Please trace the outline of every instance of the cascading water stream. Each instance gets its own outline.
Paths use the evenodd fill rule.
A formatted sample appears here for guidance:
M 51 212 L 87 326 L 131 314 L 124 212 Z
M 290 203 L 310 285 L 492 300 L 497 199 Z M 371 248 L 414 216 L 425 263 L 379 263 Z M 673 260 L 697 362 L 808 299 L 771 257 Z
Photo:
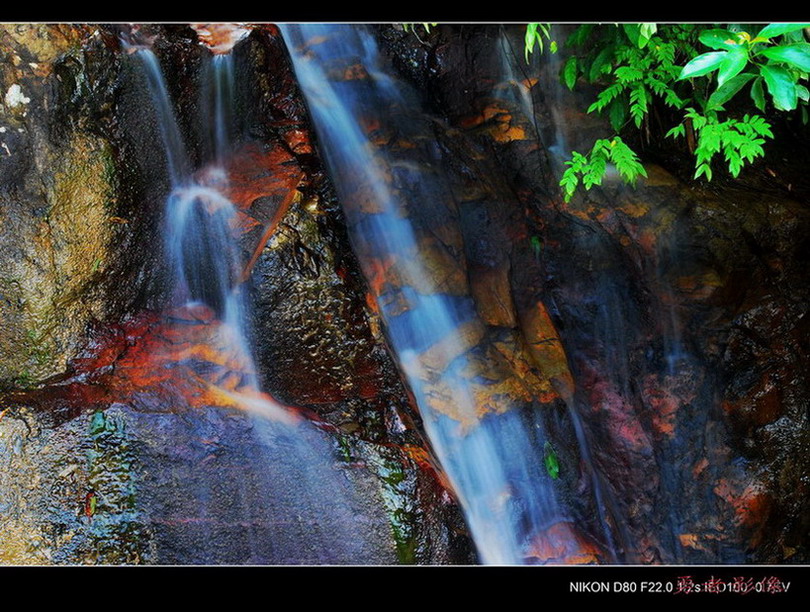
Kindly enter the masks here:
M 211 131 L 213 158 L 215 164 L 221 166 L 230 150 L 231 138 L 231 132 L 234 116 L 234 110 L 233 106 L 235 87 L 234 62 L 233 57 L 230 53 L 220 54 L 214 54 L 207 69 L 204 91 L 204 105 L 209 109 L 210 121 L 213 127 Z
M 176 427 L 172 434 L 178 445 L 197 445 L 199 439 L 224 439 L 225 448 L 232 449 L 209 466 L 195 466 L 194 476 L 181 483 L 171 480 L 172 497 L 166 501 L 170 509 L 185 498 L 202 525 L 203 535 L 189 545 L 202 562 L 217 556 L 208 543 L 205 529 L 229 529 L 231 524 L 250 550 L 249 557 L 259 563 L 360 563 L 385 558 L 375 535 L 362 534 L 362 524 L 368 515 L 349 478 L 332 465 L 332 449 L 322 432 L 261 391 L 246 333 L 242 288 L 245 265 L 238 245 L 238 211 L 225 195 L 227 185 L 226 158 L 233 153 L 228 127 L 232 121 L 233 74 L 231 57 L 216 56 L 209 72 L 212 76 L 211 107 L 202 113 L 209 118 L 214 147 L 212 164 L 192 175 L 158 60 L 149 49 L 135 51 L 146 71 L 166 153 L 172 190 L 166 201 L 166 250 L 175 280 L 173 303 L 168 317 L 173 334 L 182 339 L 189 328 L 202 328 L 200 341 L 206 345 L 182 350 L 168 358 L 172 368 L 183 366 L 215 398 L 224 398 L 223 404 L 242 411 L 246 420 L 220 418 L 219 413 L 201 412 L 198 418 Z M 214 352 L 221 354 L 214 366 L 196 357 Z M 236 488 L 232 500 L 217 493 L 224 487 Z M 228 473 L 237 468 L 237 477 Z
M 137 48 L 135 52 L 144 68 L 149 88 L 158 119 L 158 127 L 163 141 L 170 181 L 173 188 L 178 186 L 189 177 L 190 171 L 184 144 L 177 126 L 177 122 L 158 59 L 151 50 L 144 48 Z
M 214 61 L 215 93 L 213 132 L 216 136 L 216 164 L 204 174 L 205 180 L 213 185 L 202 184 L 193 177 L 159 62 L 151 50 L 143 48 L 135 51 L 145 69 L 150 89 L 158 115 L 158 123 L 164 146 L 172 189 L 166 204 L 166 249 L 175 279 L 175 301 L 185 305 L 199 303 L 210 307 L 224 324 L 222 330 L 243 360 L 247 377 L 246 384 L 256 387 L 255 370 L 243 328 L 244 323 L 242 290 L 238 280 L 241 272 L 240 255 L 232 233 L 236 224 L 236 212 L 232 202 L 214 187 L 222 187 L 227 178 L 220 164 L 227 149 L 226 108 L 230 105 L 224 100 L 233 90 L 229 61 Z
M 396 133 L 407 142 L 418 140 L 411 127 L 425 118 L 396 122 L 392 116 L 410 110 L 416 118 L 420 106 L 406 86 L 393 80 L 383 71 L 374 39 L 366 29 L 331 25 L 291 25 L 281 27 L 300 83 L 309 104 L 320 142 L 346 211 L 352 241 L 370 285 L 377 287 L 376 299 L 387 328 L 389 341 L 401 364 L 420 409 L 430 441 L 459 496 L 483 563 L 522 564 L 533 537 L 556 522 L 568 520 L 544 469 L 541 450 L 547 440 L 542 421 L 503 404 L 497 413 L 482 416 L 475 386 L 469 379 L 484 380 L 487 372 L 477 372 L 470 332 L 481 325 L 469 295 L 453 295 L 442 291 L 441 280 L 434 277 L 422 252 L 427 236 L 444 228 L 417 226 L 415 206 L 430 207 L 432 200 L 450 189 L 440 171 L 432 167 L 429 153 L 433 144 L 426 144 L 428 162 L 423 165 L 400 161 L 373 147 L 360 125 L 379 124 L 383 133 Z M 416 187 L 419 200 L 411 204 L 392 183 L 392 176 Z M 457 418 L 451 418 L 435 408 L 437 394 L 450 404 Z M 351 78 L 365 70 L 366 77 Z

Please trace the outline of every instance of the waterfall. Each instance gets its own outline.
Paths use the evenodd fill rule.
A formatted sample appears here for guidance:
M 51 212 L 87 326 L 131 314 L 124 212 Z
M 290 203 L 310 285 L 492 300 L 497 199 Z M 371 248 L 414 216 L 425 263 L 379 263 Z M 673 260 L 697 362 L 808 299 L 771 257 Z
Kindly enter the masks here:
M 531 410 L 527 416 L 505 402 L 485 415 L 477 395 L 485 391 L 486 372 L 476 361 L 475 348 L 483 327 L 468 291 L 447 290 L 448 280 L 438 277 L 423 253 L 437 234 L 447 239 L 446 228 L 458 223 L 435 208 L 439 224 L 418 219 L 419 211 L 429 210 L 433 201 L 450 192 L 451 186 L 431 157 L 437 143 L 420 137 L 415 130 L 427 121 L 414 94 L 404 83 L 396 82 L 385 72 L 373 36 L 363 28 L 331 25 L 288 25 L 281 28 L 293 61 L 296 74 L 309 105 L 322 148 L 346 212 L 352 242 L 388 330 L 388 339 L 418 403 L 430 441 L 458 494 L 482 561 L 491 564 L 522 564 L 533 536 L 559 522 L 570 520 L 558 499 L 551 479 L 544 471 L 542 449 L 551 447 L 542 422 Z M 363 129 L 370 125 L 380 134 L 396 134 L 408 146 L 419 141 L 424 153 L 419 161 L 405 160 L 372 144 Z M 417 192 L 410 200 L 403 195 L 402 184 Z M 396 122 L 396 115 L 407 114 L 406 120 Z M 438 245 L 439 253 L 451 253 Z
M 335 468 L 332 447 L 322 431 L 261 391 L 245 328 L 245 311 L 242 276 L 245 265 L 238 244 L 238 211 L 225 194 L 228 181 L 226 158 L 234 153 L 228 127 L 232 120 L 234 85 L 231 57 L 218 55 L 212 60 L 210 106 L 202 110 L 215 146 L 212 164 L 192 174 L 158 60 L 149 49 L 139 49 L 136 54 L 145 68 L 166 152 L 171 184 L 166 201 L 165 230 L 166 250 L 174 275 L 175 289 L 168 319 L 180 341 L 187 328 L 204 326 L 209 331 L 193 341 L 205 343 L 199 353 L 224 352 L 224 366 L 207 379 L 212 366 L 197 358 L 194 350 L 182 349 L 169 360 L 172 368 L 180 367 L 205 380 L 202 388 L 228 407 L 240 409 L 245 419 L 225 418 L 205 405 L 196 419 L 182 420 L 171 426 L 169 445 L 197 444 L 200 438 L 224 440 L 221 461 L 212 461 L 212 466 L 195 466 L 193 477 L 172 484 L 169 509 L 185 498 L 205 529 L 235 529 L 250 551 L 250 559 L 260 563 L 359 563 L 386 560 L 377 535 L 362 533 L 369 510 L 360 506 L 367 502 L 354 491 L 353 477 Z M 189 546 L 199 560 L 220 559 L 204 535 Z M 224 488 L 235 489 L 234 499 L 217 494 Z M 226 476 L 232 465 L 238 466 L 239 476 Z M 156 498 L 162 501 L 163 488 L 156 491 Z M 178 389 L 182 394 L 183 381 L 178 381 Z
M 216 145 L 216 163 L 198 179 L 192 174 L 170 98 L 158 60 L 151 50 L 143 48 L 136 51 L 145 70 L 158 118 L 158 123 L 164 146 L 172 190 L 166 201 L 166 250 L 175 280 L 175 303 L 189 305 L 200 304 L 209 307 L 224 324 L 223 329 L 245 364 L 249 386 L 256 388 L 255 369 L 244 329 L 243 292 L 239 280 L 241 272 L 241 257 L 233 232 L 236 225 L 236 209 L 221 190 L 228 180 L 221 164 L 227 148 L 226 124 L 230 102 L 225 100 L 233 91 L 231 60 L 222 61 L 222 56 L 214 57 L 214 112 L 210 113 Z
M 231 53 L 213 55 L 205 71 L 202 90 L 202 104 L 206 121 L 212 126 L 209 136 L 212 159 L 217 166 L 222 164 L 231 147 L 233 125 L 235 118 L 234 98 L 235 88 L 234 59 Z
M 136 54 L 144 68 L 150 92 L 157 115 L 159 129 L 163 142 L 171 184 L 174 188 L 187 178 L 190 172 L 189 165 L 183 141 L 178 128 L 177 121 L 158 59 L 151 50 L 144 48 L 137 48 Z

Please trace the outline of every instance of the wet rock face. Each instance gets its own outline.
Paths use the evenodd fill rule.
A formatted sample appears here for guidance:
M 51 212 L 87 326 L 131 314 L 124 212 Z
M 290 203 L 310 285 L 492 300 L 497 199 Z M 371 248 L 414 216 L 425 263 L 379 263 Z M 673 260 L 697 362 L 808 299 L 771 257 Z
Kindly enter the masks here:
M 166 305 L 168 288 L 162 254 L 162 213 L 169 184 L 165 155 L 142 67 L 121 43 L 150 44 L 162 66 L 193 166 L 211 159 L 208 136 L 198 123 L 201 66 L 206 52 L 190 29 L 182 26 L 113 27 L 66 32 L 73 46 L 59 54 L 42 87 L 52 96 L 47 106 L 24 86 L 7 98 L 18 114 L 10 117 L 38 136 L 9 130 L 7 140 L 25 154 L 2 166 L 9 205 L 0 244 L 11 270 L 4 315 L 9 348 L 27 328 L 48 329 L 44 342 L 61 343 L 59 354 L 25 377 L 14 372 L 19 360 L 2 365 L 7 384 L 16 387 L 48 377 L 39 388 L 4 393 L 0 415 L 0 457 L 6 467 L 0 487 L 0 498 L 9 501 L 8 546 L 2 547 L 3 563 L 446 563 L 474 561 L 474 552 L 457 506 L 420 433 L 419 421 L 387 350 L 347 240 L 337 204 L 310 143 L 306 116 L 277 29 L 259 28 L 233 50 L 240 91 L 234 132 L 240 144 L 229 169 L 244 259 L 243 281 L 252 286 L 252 333 L 265 388 L 279 398 L 304 409 L 319 426 L 292 436 L 247 416 L 235 395 L 250 372 L 216 341 L 218 325 L 205 312 L 155 312 Z M 27 315 L 34 306 L 69 321 L 49 329 Z M 42 28 L 36 35 L 62 36 L 62 28 Z M 42 112 L 21 116 L 21 103 Z M 54 185 L 44 193 L 35 189 L 41 180 Z M 20 260 L 34 270 L 19 272 Z
M 149 559 L 149 540 L 137 504 L 133 442 L 125 425 L 125 419 L 121 410 L 113 409 L 105 413 L 86 414 L 58 428 L 42 428 L 32 413 L 26 411 L 0 421 L 0 459 L 3 469 L 0 478 L 3 518 L 3 545 L 0 549 L 0 563 L 18 565 L 33 564 L 44 565 L 53 564 L 138 563 Z
M 251 333 L 264 387 L 282 401 L 309 409 L 335 428 L 332 439 L 341 456 L 351 465 L 364 465 L 376 475 L 385 499 L 385 506 L 395 537 L 399 562 L 422 563 L 471 562 L 474 554 L 459 511 L 427 451 L 419 419 L 385 343 L 381 323 L 349 243 L 340 204 L 316 154 L 309 119 L 279 32 L 273 27 L 255 31 L 236 51 L 237 64 L 245 61 L 243 53 L 253 62 L 252 112 L 247 131 L 284 146 L 304 174 L 293 200 L 253 265 L 250 278 L 251 306 Z M 255 193 L 252 207 L 278 209 L 279 200 Z
M 84 92 L 65 84 L 68 63 L 86 60 L 100 44 L 97 30 L 39 25 L 6 25 L 0 35 L 8 59 L 2 66 L 3 101 L 0 134 L 4 155 L 0 165 L 1 189 L 0 282 L 2 286 L 0 337 L 0 380 L 5 384 L 29 384 L 64 368 L 67 359 L 84 336 L 86 323 L 104 314 L 103 296 L 95 288 L 109 263 L 116 226 L 112 219 L 116 176 L 111 145 L 100 129 L 87 130 L 91 112 L 78 106 L 98 92 L 88 71 L 82 72 Z
M 250 330 L 264 391 L 306 412 L 314 423 L 296 442 L 287 431 L 255 421 L 232 398 L 246 374 L 209 338 L 217 329 L 210 314 L 160 313 L 168 289 L 161 261 L 161 218 L 169 177 L 142 69 L 120 46 L 120 37 L 152 44 L 167 78 L 195 166 L 211 158 L 209 138 L 198 123 L 200 71 L 207 52 L 187 26 L 76 27 L 21 25 L 0 28 L 0 44 L 7 55 L 0 72 L 0 382 L 5 389 L 47 380 L 41 389 L 3 393 L 0 405 L 0 513 L 4 518 L 1 563 L 472 563 L 476 556 L 456 502 L 424 439 L 421 420 L 390 352 L 373 298 L 383 287 L 408 284 L 383 260 L 364 279 L 349 242 L 340 204 L 318 156 L 304 104 L 277 28 L 257 27 L 232 49 L 242 97 L 233 130 L 240 138 L 230 169 L 251 304 Z M 804 203 L 744 191 L 700 192 L 653 165 L 637 191 L 612 182 L 565 206 L 556 192 L 548 143 L 561 116 L 577 123 L 580 139 L 602 128 L 549 88 L 549 74 L 503 77 L 502 40 L 491 28 L 442 26 L 420 41 L 391 27 L 378 31 L 396 66 L 421 91 L 440 121 L 425 121 L 416 136 L 388 133 L 371 117 L 362 127 L 376 146 L 398 151 L 389 180 L 414 201 L 410 215 L 421 231 L 420 249 L 439 281 L 428 289 L 467 300 L 478 323 L 467 328 L 474 370 L 494 373 L 477 397 L 487 416 L 505 395 L 528 423 L 540 413 L 552 437 L 567 504 L 578 521 L 551 524 L 527 550 L 528 562 L 604 560 L 607 530 L 621 559 L 637 563 L 804 562 L 808 560 L 807 307 L 808 215 Z M 421 207 L 417 166 L 427 159 L 453 177 L 452 188 Z M 361 187 L 348 202 L 366 215 L 376 210 Z M 592 499 L 599 490 L 608 530 L 602 528 Z M 529 94 L 538 124 L 527 119 L 524 91 Z M 422 357 L 439 372 L 443 363 L 427 350 Z M 354 68 L 339 78 L 368 78 Z M 584 454 L 576 422 L 588 444 Z
M 136 104 L 128 92 L 138 89 L 138 70 L 120 49 L 120 27 L 40 25 L 4 25 L 0 40 L 9 58 L 2 66 L 3 99 L 0 137 L 8 152 L 0 162 L 3 233 L 0 237 L 3 323 L 0 332 L 2 351 L 0 380 L 4 386 L 28 385 L 61 371 L 98 322 L 116 321 L 146 305 L 154 307 L 163 302 L 162 272 L 159 263 L 161 196 L 162 155 L 142 145 L 159 141 L 151 109 L 140 100 Z
M 331 464 L 324 435 L 311 428 L 295 431 L 235 412 L 211 408 L 192 417 L 179 413 L 148 413 L 117 402 L 104 410 L 83 414 L 56 427 L 40 427 L 35 415 L 24 413 L 0 421 L 0 487 L 3 515 L 3 544 L 0 548 L 0 562 L 7 564 L 265 564 L 395 564 L 396 549 L 376 480 L 369 470 Z
M 488 150 L 509 178 L 521 203 L 542 273 L 536 296 L 546 305 L 571 365 L 576 399 L 610 516 L 609 522 L 626 559 L 647 562 L 801 562 L 807 559 L 807 432 L 806 339 L 806 235 L 809 216 L 805 205 L 780 195 L 729 188 L 711 193 L 684 185 L 662 168 L 648 166 L 649 179 L 631 191 L 612 181 L 565 206 L 555 190 L 552 169 L 560 164 L 553 149 L 563 142 L 578 150 L 589 145 L 587 135 L 606 136 L 577 99 L 555 83 L 551 60 L 539 69 L 496 61 L 502 41 L 494 31 L 437 28 L 425 45 L 391 28 L 380 34 L 406 78 L 428 84 L 436 110 Z M 531 287 L 514 274 L 509 281 L 516 304 Z M 413 65 L 410 57 L 421 54 L 432 61 Z M 513 50 L 522 46 L 517 30 L 510 39 Z M 546 150 L 537 146 L 538 131 Z M 535 123 L 526 119 L 533 108 Z

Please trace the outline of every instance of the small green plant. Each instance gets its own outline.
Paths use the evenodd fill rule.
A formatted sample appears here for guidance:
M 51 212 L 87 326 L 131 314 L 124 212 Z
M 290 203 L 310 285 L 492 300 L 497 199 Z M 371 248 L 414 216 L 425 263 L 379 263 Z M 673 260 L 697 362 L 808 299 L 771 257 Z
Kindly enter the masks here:
M 715 111 L 708 111 L 704 116 L 692 108 L 688 108 L 685 117 L 685 121 L 669 131 L 666 136 L 685 136 L 686 121 L 691 122 L 692 128 L 697 135 L 695 179 L 704 174 L 708 181 L 712 179 L 711 162 L 715 154 L 722 152 L 732 176 L 737 177 L 744 164 L 764 155 L 765 137 L 774 138 L 769 125 L 760 115 L 744 115 L 740 121 L 732 118 L 721 121 Z
M 402 23 L 403 31 L 411 33 L 417 38 L 421 44 L 426 44 L 419 36 L 415 27 L 415 24 L 411 23 Z M 436 23 L 421 23 L 421 25 L 424 30 L 426 34 L 429 34 L 432 27 L 439 25 Z
M 560 467 L 556 452 L 550 442 L 546 441 L 544 444 L 544 464 L 547 472 L 552 479 L 557 479 L 559 476 Z
M 402 26 L 404 31 L 407 32 L 412 33 L 420 42 L 424 44 L 424 42 L 419 36 L 415 28 L 415 24 L 411 23 L 403 23 Z M 436 23 L 421 23 L 422 28 L 424 29 L 426 34 L 429 34 L 432 27 L 439 25 Z
M 570 199 L 580 183 L 587 189 L 600 184 L 607 172 L 608 163 L 612 163 L 622 178 L 627 182 L 633 184 L 639 176 L 646 176 L 646 171 L 633 150 L 624 143 L 619 136 L 609 139 L 600 139 L 596 141 L 590 152 L 586 155 L 573 151 L 571 160 L 567 161 L 568 168 L 564 172 L 560 182 L 566 202 Z
M 557 50 L 557 42 L 551 38 L 551 24 L 545 23 L 528 23 L 526 29 L 524 43 L 524 53 L 527 64 L 530 56 L 536 45 L 541 54 L 544 49 L 544 38 L 550 41 L 550 51 L 555 54 Z

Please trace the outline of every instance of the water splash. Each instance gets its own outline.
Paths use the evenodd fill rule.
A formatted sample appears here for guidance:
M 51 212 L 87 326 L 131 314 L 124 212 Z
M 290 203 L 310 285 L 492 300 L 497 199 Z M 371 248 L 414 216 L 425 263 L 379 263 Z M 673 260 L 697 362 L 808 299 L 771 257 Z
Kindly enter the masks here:
M 461 501 L 482 562 L 498 564 L 523 563 L 534 536 L 553 525 L 569 521 L 542 466 L 544 458 L 538 453 L 548 436 L 534 409 L 524 413 L 505 402 L 490 414 L 475 394 L 484 387 L 487 374 L 476 361 L 476 346 L 484 328 L 468 293 L 447 290 L 448 279 L 438 278 L 423 256 L 425 247 L 443 228 L 420 219 L 414 206 L 424 210 L 451 191 L 446 178 L 432 163 L 436 142 L 420 140 L 424 153 L 419 161 L 403 160 L 372 145 L 360 126 L 374 125 L 381 134 L 395 133 L 405 143 L 420 142 L 419 130 L 428 122 L 412 92 L 402 83 L 394 81 L 384 70 L 373 36 L 364 28 L 313 24 L 281 27 L 300 84 L 307 98 L 319 138 L 347 215 L 350 236 L 387 327 L 389 341 L 407 377 L 423 418 L 429 438 Z M 405 198 L 400 187 L 405 183 L 415 195 Z M 448 217 L 442 224 L 455 225 L 459 220 Z M 407 120 L 396 122 L 396 115 L 408 114 Z

